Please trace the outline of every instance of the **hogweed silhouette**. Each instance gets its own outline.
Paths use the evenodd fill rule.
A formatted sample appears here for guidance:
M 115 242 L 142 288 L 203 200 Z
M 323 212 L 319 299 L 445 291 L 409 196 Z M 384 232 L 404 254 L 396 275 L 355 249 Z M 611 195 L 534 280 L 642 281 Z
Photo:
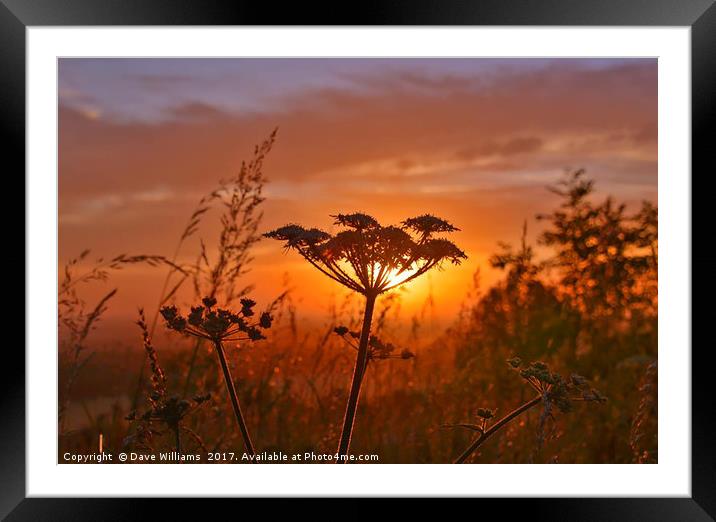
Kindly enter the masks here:
M 262 313 L 257 321 L 252 322 L 252 317 L 256 315 L 253 309 L 257 302 L 247 298 L 242 298 L 240 302 L 243 308 L 238 312 L 233 312 L 229 310 L 216 307 L 217 300 L 212 297 L 205 297 L 202 301 L 202 305 L 192 307 L 190 313 L 184 317 L 175 306 L 165 306 L 160 310 L 168 328 L 183 334 L 206 340 L 212 343 L 218 356 L 228 393 L 245 448 L 253 464 L 256 452 L 247 427 L 229 367 L 227 362 L 223 343 L 227 341 L 257 341 L 265 338 L 262 331 L 270 328 L 272 323 L 272 315 L 268 312 Z
M 402 221 L 401 226 L 381 226 L 377 220 L 365 213 L 335 214 L 335 224 L 345 229 L 333 235 L 316 228 L 307 229 L 295 224 L 290 224 L 267 233 L 263 236 L 283 241 L 287 249 L 294 250 L 322 273 L 334 281 L 364 296 L 366 300 L 363 321 L 358 343 L 356 361 L 338 449 L 338 463 L 346 462 L 362 383 L 369 360 L 380 353 L 380 347 L 375 343 L 371 343 L 371 324 L 376 300 L 379 295 L 413 280 L 446 261 L 457 265 L 468 256 L 454 244 L 443 238 L 435 237 L 436 234 L 453 232 L 459 230 L 446 221 L 428 214 Z M 340 330 L 339 334 L 344 335 L 349 332 Z
M 538 443 L 542 445 L 545 421 L 552 417 L 555 406 L 561 413 L 566 413 L 572 410 L 572 402 L 577 401 L 596 402 L 601 403 L 607 400 L 599 391 L 589 386 L 586 378 L 573 373 L 569 378 L 565 378 L 558 373 L 552 372 L 544 362 L 538 361 L 524 365 L 520 357 L 513 357 L 506 362 L 514 370 L 518 372 L 521 378 L 539 394 L 533 398 L 492 424 L 496 411 L 486 408 L 478 408 L 476 415 L 479 419 L 478 424 L 466 423 L 443 425 L 449 428 L 464 428 L 478 433 L 477 437 L 453 463 L 459 464 L 464 462 L 495 433 L 523 413 L 540 404 L 544 406 L 539 420 Z

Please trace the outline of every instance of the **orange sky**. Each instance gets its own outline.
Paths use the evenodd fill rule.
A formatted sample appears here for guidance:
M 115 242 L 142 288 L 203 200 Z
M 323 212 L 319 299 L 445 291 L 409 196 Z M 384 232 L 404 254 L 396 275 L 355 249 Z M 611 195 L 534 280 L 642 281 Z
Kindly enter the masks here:
M 424 301 L 431 283 L 439 313 L 447 318 L 457 310 L 477 266 L 483 267 L 483 285 L 494 281 L 495 274 L 484 265 L 499 240 L 517 242 L 523 220 L 529 219 L 531 240 L 536 237 L 535 214 L 553 208 L 556 198 L 543 188 L 558 179 L 566 167 L 584 167 L 597 182 L 598 192 L 629 202 L 657 198 L 657 60 L 535 60 L 439 59 L 425 60 L 246 60 L 64 60 L 60 60 L 59 139 L 59 220 L 60 264 L 88 247 L 97 256 L 143 253 L 170 255 L 195 202 L 222 177 L 228 177 L 274 127 L 279 126 L 277 142 L 266 163 L 267 185 L 263 231 L 291 222 L 331 229 L 330 213 L 363 211 L 388 224 L 427 212 L 443 217 L 463 230 L 451 237 L 470 257 L 464 265 L 435 273 L 410 287 L 403 306 L 407 317 Z M 255 297 L 261 304 L 279 292 L 283 273 L 290 273 L 303 314 L 323 313 L 338 288 L 275 241 L 265 240 L 256 247 L 254 268 L 246 279 L 259 285 Z M 149 268 L 131 268 L 86 295 L 116 286 L 121 288 L 109 312 L 117 321 L 134 315 L 137 305 L 153 309 L 165 273 Z M 217 228 L 209 225 L 200 232 L 209 247 L 213 244 Z M 185 249 L 186 261 L 195 260 L 196 244 Z

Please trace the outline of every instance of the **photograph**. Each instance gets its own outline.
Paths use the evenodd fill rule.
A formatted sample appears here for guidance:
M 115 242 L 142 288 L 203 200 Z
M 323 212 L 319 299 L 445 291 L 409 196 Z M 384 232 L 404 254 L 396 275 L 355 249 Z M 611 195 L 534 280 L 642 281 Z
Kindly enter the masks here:
M 658 58 L 114 58 L 58 58 L 57 464 L 658 464 Z
M 295 499 L 310 500 L 435 500 L 495 507 L 533 521 L 716 521 L 712 342 L 700 339 L 714 312 L 698 296 L 714 296 L 713 256 L 699 252 L 713 220 L 705 213 L 716 162 L 712 137 L 716 123 L 716 0 L 546 0 L 536 3 L 398 0 L 357 5 L 345 13 L 319 4 L 275 5 L 154 0 L 129 4 L 108 0 L 0 0 L 0 121 L 9 182 L 22 178 L 23 187 L 5 193 L 24 202 L 24 240 L 5 243 L 24 260 L 24 350 L 5 350 L 0 520 L 117 521 L 159 517 L 194 521 L 220 502 L 238 512 L 264 498 L 274 509 Z

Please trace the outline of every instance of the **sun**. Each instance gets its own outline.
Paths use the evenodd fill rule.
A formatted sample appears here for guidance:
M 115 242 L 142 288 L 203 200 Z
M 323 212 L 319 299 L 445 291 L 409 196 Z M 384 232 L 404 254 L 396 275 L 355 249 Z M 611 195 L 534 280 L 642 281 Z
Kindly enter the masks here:
M 394 269 L 389 272 L 387 277 L 388 285 L 386 285 L 390 287 L 398 285 L 405 281 L 409 278 L 415 273 L 416 269 L 415 268 L 411 268 L 401 272 L 399 269 Z M 380 265 L 376 263 L 376 272 L 380 270 Z

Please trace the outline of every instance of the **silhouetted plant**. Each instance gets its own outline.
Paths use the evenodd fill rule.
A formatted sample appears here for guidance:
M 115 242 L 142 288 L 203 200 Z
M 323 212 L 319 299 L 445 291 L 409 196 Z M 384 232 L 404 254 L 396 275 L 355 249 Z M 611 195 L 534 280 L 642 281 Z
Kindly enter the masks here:
M 544 405 L 541 416 L 538 437 L 541 442 L 545 420 L 553 416 L 553 407 L 564 413 L 571 411 L 573 401 L 607 402 L 598 390 L 590 387 L 585 378 L 574 373 L 568 378 L 564 378 L 559 374 L 551 371 L 545 363 L 537 361 L 524 366 L 519 356 L 506 361 L 539 395 L 528 401 L 491 425 L 496 411 L 485 408 L 479 408 L 476 413 L 480 424 L 472 424 L 464 423 L 444 426 L 465 428 L 478 433 L 477 437 L 454 462 L 462 464 L 466 460 L 495 433 L 523 413 L 540 404 Z
M 220 229 L 215 252 L 209 253 L 202 238 L 200 242 L 200 251 L 192 271 L 195 299 L 205 296 L 217 299 L 222 306 L 230 307 L 238 299 L 246 295 L 254 288 L 250 285 L 238 286 L 239 279 L 249 271 L 248 266 L 252 260 L 251 249 L 260 239 L 260 235 L 257 231 L 263 215 L 261 205 L 264 201 L 263 190 L 266 180 L 264 173 L 264 162 L 273 147 L 278 130 L 274 129 L 268 138 L 254 148 L 253 156 L 249 162 L 242 162 L 236 175 L 228 179 L 219 181 L 219 185 L 208 197 L 208 201 L 219 204 L 222 211 L 220 218 Z M 201 341 L 197 339 L 192 352 L 184 386 L 184 395 L 188 393 Z M 190 223 L 192 234 L 200 222 L 195 218 Z
M 168 328 L 183 334 L 210 341 L 216 350 L 233 410 L 241 433 L 245 449 L 253 463 L 256 452 L 245 421 L 229 367 L 227 362 L 223 343 L 227 341 L 257 341 L 265 338 L 262 331 L 271 327 L 272 319 L 270 312 L 265 312 L 260 315 L 258 321 L 252 322 L 252 318 L 255 314 L 253 309 L 256 304 L 253 300 L 246 298 L 241 299 L 242 308 L 236 312 L 216 307 L 217 300 L 212 297 L 205 297 L 202 301 L 202 305 L 192 307 L 190 313 L 186 317 L 180 314 L 176 306 L 166 306 L 161 309 L 161 313 L 166 322 Z
M 161 308 L 176 295 L 184 284 L 196 271 L 195 269 L 190 272 L 183 269 L 180 270 L 172 266 L 167 272 L 160 292 L 158 305 L 155 311 L 149 331 L 150 336 L 154 334 Z M 220 196 L 217 189 L 201 197 L 186 223 L 185 227 L 176 244 L 172 258 L 172 263 L 176 263 L 184 243 L 197 232 L 203 216 L 210 210 L 213 201 Z M 140 369 L 132 404 L 135 409 L 143 387 L 146 353 Z M 174 275 L 180 276 L 175 280 Z M 186 396 L 186 384 L 184 394 Z
M 550 190 L 560 196 L 562 201 L 559 208 L 537 218 L 547 222 L 548 227 L 540 237 L 540 243 L 553 248 L 555 253 L 548 261 L 548 266 L 556 268 L 561 298 L 578 314 L 576 334 L 586 341 L 580 343 L 576 336 L 574 342 L 575 351 L 590 352 L 590 364 L 601 364 L 600 359 L 605 357 L 618 346 L 624 336 L 613 325 L 619 321 L 653 323 L 656 316 L 657 276 L 657 209 L 648 202 L 643 203 L 641 211 L 634 215 L 628 215 L 625 204 L 618 204 L 609 196 L 600 203 L 593 202 L 594 181 L 586 177 L 584 169 L 570 172 Z
M 384 342 L 374 335 L 371 334 L 368 345 L 368 363 L 372 360 L 399 359 L 410 359 L 415 357 L 414 353 L 407 349 L 398 350 L 392 343 Z M 360 332 L 350 330 L 345 326 L 338 326 L 334 328 L 334 333 L 341 337 L 352 349 L 358 352 L 359 347 L 353 340 L 360 340 Z
M 639 385 L 638 389 L 640 396 L 636 413 L 632 422 L 629 439 L 630 446 L 634 456 L 634 463 L 657 463 L 658 457 L 658 363 L 654 361 L 648 365 Z
M 64 433 L 66 413 L 73 386 L 81 370 L 90 360 L 92 353 L 85 355 L 85 342 L 107 309 L 107 305 L 117 292 L 116 288 L 108 292 L 88 311 L 86 302 L 77 290 L 80 286 L 95 282 L 107 282 L 111 273 L 132 265 L 143 264 L 153 267 L 168 265 L 174 270 L 183 271 L 183 268 L 176 265 L 162 256 L 152 255 L 133 255 L 121 254 L 110 259 L 99 258 L 83 272 L 77 273 L 80 266 L 86 261 L 91 251 L 87 249 L 67 262 L 62 272 L 63 276 L 58 289 L 58 320 L 61 327 L 65 328 L 68 334 L 60 346 L 60 352 L 67 352 L 70 363 L 66 378 L 60 386 L 58 420 L 60 434 Z
M 638 214 L 632 217 L 625 214 L 626 205 L 616 203 L 608 196 L 601 205 L 593 203 L 589 198 L 593 191 L 593 181 L 584 178 L 584 171 L 580 170 L 569 174 L 558 186 L 550 189 L 564 199 L 560 209 L 537 218 L 549 221 L 550 227 L 542 235 L 540 239 L 543 244 L 555 247 L 556 253 L 550 263 L 559 267 L 562 278 L 560 282 L 571 291 L 570 295 L 578 308 L 595 313 L 612 313 L 619 312 L 636 297 L 632 286 L 639 274 L 647 268 L 648 260 L 656 255 L 656 211 L 652 204 L 646 203 Z M 642 248 L 650 248 L 646 253 Z
M 293 249 L 327 277 L 364 296 L 366 300 L 362 327 L 357 348 L 357 356 L 338 449 L 338 463 L 346 462 L 363 378 L 372 352 L 370 330 L 376 299 L 381 294 L 411 281 L 447 260 L 458 265 L 467 255 L 451 242 L 434 235 L 459 230 L 445 220 L 427 214 L 403 221 L 400 227 L 392 226 L 382 226 L 371 216 L 360 213 L 334 215 L 335 224 L 346 229 L 332 235 L 316 228 L 307 229 L 295 224 L 285 226 L 263 235 L 284 242 L 287 249 Z
M 252 289 L 251 285 L 238 286 L 239 278 L 247 273 L 251 258 L 251 248 L 261 238 L 257 232 L 262 216 L 260 206 L 264 201 L 263 190 L 266 180 L 264 173 L 264 162 L 276 139 L 277 128 L 266 139 L 255 147 L 252 159 L 242 163 L 237 173 L 229 178 L 220 180 L 217 187 L 201 197 L 187 221 L 175 247 L 171 263 L 176 262 L 187 241 L 198 233 L 204 219 L 213 206 L 218 205 L 222 210 L 219 220 L 221 225 L 215 256 L 208 251 L 203 239 L 199 238 L 199 251 L 195 263 L 187 267 L 172 266 L 166 274 L 160 294 L 159 303 L 149 330 L 153 336 L 160 309 L 176 295 L 187 280 L 191 280 L 196 300 L 203 296 L 217 297 L 223 306 L 229 306 L 237 299 L 247 294 Z M 192 349 L 183 387 L 182 396 L 188 395 L 202 340 L 197 338 Z M 143 386 L 145 365 L 143 360 L 132 404 L 135 408 Z
M 176 395 L 172 396 L 167 396 L 167 386 L 165 374 L 159 362 L 156 350 L 153 345 L 143 310 L 140 309 L 137 324 L 140 328 L 142 335 L 143 346 L 149 362 L 151 373 L 151 389 L 148 395 L 149 409 L 141 414 L 134 410 L 127 415 L 126 420 L 138 422 L 135 434 L 125 439 L 125 445 L 133 444 L 146 447 L 153 436 L 162 433 L 152 429 L 152 423 L 162 423 L 174 434 L 175 448 L 178 454 L 182 455 L 181 432 L 183 418 L 210 399 L 210 394 L 196 395 L 191 401 L 182 399 Z

